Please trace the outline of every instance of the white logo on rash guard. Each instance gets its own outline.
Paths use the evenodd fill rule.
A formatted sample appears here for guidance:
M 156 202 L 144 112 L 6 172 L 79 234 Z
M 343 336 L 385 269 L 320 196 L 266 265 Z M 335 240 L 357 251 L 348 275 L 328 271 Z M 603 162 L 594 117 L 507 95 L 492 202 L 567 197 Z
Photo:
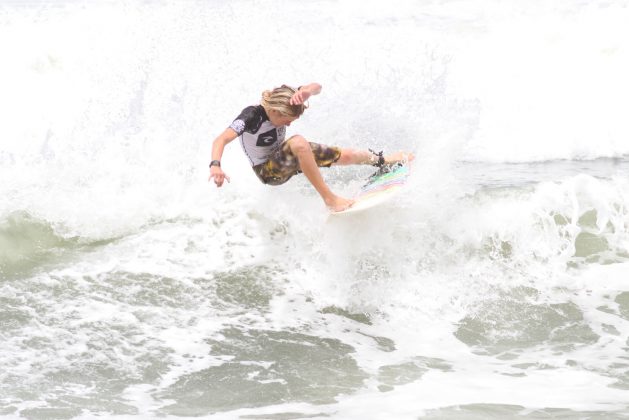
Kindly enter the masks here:
M 264 147 L 269 146 L 273 144 L 278 140 L 278 137 L 277 130 L 274 128 L 266 132 L 260 134 L 257 139 L 256 146 L 260 147 Z
M 261 135 L 259 140 L 264 144 L 272 144 L 275 140 L 276 139 L 272 136 L 268 135 L 263 135 L 262 137 Z

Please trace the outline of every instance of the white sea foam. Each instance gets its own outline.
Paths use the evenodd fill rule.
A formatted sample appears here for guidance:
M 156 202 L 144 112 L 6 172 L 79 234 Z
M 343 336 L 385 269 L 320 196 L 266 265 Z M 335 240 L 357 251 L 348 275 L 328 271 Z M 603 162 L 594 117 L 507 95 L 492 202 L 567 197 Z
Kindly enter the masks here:
M 614 4 L 607 7 L 591 4 L 575 7 L 563 2 L 553 7 L 504 6 L 491 2 L 478 9 L 454 1 L 422 6 L 404 1 L 392 8 L 372 1 L 367 8 L 351 2 L 309 4 L 305 11 L 289 3 L 259 9 L 245 2 L 208 5 L 106 4 L 83 8 L 71 3 L 56 9 L 45 3 L 43 14 L 5 7 L 2 43 L 11 58 L 2 69 L 2 113 L 12 116 L 2 126 L 3 180 L 2 193 L 10 199 L 3 206 L 3 213 L 21 206 L 50 220 L 63 220 L 69 234 L 112 235 L 160 215 L 181 213 L 181 200 L 199 200 L 200 191 L 194 188 L 207 176 L 206 163 L 211 139 L 265 88 L 285 82 L 297 84 L 316 79 L 324 84 L 323 95 L 311 100 L 312 107 L 295 129 L 313 139 L 342 145 L 412 150 L 427 158 L 522 161 L 627 155 L 627 128 L 622 115 L 629 87 L 625 79 L 629 64 L 624 25 L 627 9 Z M 231 164 L 225 169 L 250 183 L 255 179 L 244 165 Z M 298 21 L 303 12 L 310 15 L 296 34 L 290 25 L 271 25 L 267 22 Z M 226 157 L 242 158 L 234 144 Z M 231 18 L 240 24 L 228 27 Z

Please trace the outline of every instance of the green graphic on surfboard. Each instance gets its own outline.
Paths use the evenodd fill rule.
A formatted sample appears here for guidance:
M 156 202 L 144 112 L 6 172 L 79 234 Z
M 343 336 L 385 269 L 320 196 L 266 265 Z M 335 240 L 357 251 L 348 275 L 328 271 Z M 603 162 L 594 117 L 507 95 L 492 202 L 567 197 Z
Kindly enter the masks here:
M 334 215 L 341 215 L 363 211 L 378 205 L 388 200 L 403 188 L 409 178 L 410 168 L 408 164 L 399 164 L 382 166 L 375 174 L 371 175 L 366 184 L 364 184 L 354 198 L 355 202 L 351 207 L 343 211 L 330 213 Z

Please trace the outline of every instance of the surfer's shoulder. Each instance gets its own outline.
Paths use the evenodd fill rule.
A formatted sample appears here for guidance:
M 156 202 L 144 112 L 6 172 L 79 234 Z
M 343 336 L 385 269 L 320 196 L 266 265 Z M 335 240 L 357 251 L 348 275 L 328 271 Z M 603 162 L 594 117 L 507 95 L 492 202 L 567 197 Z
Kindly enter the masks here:
M 243 109 L 230 126 L 230 128 L 234 129 L 239 135 L 246 131 L 252 133 L 256 132 L 264 121 L 268 120 L 268 117 L 264 109 L 261 105 L 252 105 Z

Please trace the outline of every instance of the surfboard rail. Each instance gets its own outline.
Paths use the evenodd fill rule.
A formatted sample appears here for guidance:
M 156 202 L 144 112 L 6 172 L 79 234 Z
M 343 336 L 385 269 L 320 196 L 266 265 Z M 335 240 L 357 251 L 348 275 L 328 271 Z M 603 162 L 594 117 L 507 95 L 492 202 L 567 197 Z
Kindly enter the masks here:
M 408 180 L 410 173 L 410 168 L 408 164 L 397 164 L 389 166 L 385 166 L 369 177 L 367 182 L 360 189 L 354 198 L 354 204 L 348 209 L 338 212 L 332 212 L 333 215 L 340 215 L 362 211 L 378 205 L 386 201 L 402 189 Z

